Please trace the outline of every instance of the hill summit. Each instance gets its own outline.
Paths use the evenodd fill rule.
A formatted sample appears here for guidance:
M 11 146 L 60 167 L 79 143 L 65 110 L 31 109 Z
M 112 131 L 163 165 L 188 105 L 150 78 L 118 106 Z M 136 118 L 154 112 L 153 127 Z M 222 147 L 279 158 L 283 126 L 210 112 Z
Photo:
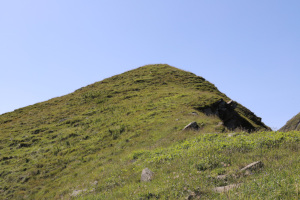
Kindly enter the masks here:
M 215 86 L 203 78 L 191 73 L 163 64 L 145 66 L 114 76 L 79 89 L 70 94 L 22 108 L 0 116 L 0 177 L 1 192 L 5 198 L 15 199 L 28 197 L 32 199 L 38 199 L 42 197 L 46 199 L 60 198 L 66 195 L 72 188 L 76 188 L 84 180 L 88 181 L 94 179 L 95 174 L 103 177 L 110 176 L 105 172 L 110 166 L 119 164 L 121 158 L 138 149 L 154 149 L 170 145 L 174 142 L 193 137 L 202 133 L 219 133 L 237 129 L 249 132 L 260 130 L 271 130 L 255 114 L 219 91 Z M 199 127 L 197 131 L 181 131 L 189 122 L 196 122 Z
M 292 131 L 300 131 L 300 113 L 298 113 L 298 114 L 288 121 L 283 127 L 278 130 L 279 131 L 285 132 Z

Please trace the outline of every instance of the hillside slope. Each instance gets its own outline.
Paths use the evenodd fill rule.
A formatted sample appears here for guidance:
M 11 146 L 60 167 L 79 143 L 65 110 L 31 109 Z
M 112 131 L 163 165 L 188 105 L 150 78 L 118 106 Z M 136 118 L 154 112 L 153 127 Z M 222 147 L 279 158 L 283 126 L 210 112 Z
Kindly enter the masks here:
M 0 116 L 0 188 L 3 198 L 14 199 L 22 198 L 37 199 L 57 199 L 69 196 L 71 190 L 81 185 L 99 178 L 104 179 L 111 176 L 109 169 L 113 166 L 124 164 L 122 159 L 132 152 L 142 149 L 149 150 L 168 146 L 175 142 L 194 137 L 202 133 L 216 133 L 234 129 L 239 129 L 248 131 L 265 130 L 271 130 L 262 123 L 260 118 L 243 106 L 235 102 L 229 103 L 230 99 L 213 85 L 203 78 L 167 65 L 148 65 L 104 80 L 82 88 L 70 94 L 16 110 Z M 196 132 L 182 132 L 182 127 L 195 120 L 200 126 L 200 130 Z
M 278 130 L 281 131 L 285 132 L 292 131 L 300 131 L 300 113 L 299 113 L 291 119 L 281 128 Z

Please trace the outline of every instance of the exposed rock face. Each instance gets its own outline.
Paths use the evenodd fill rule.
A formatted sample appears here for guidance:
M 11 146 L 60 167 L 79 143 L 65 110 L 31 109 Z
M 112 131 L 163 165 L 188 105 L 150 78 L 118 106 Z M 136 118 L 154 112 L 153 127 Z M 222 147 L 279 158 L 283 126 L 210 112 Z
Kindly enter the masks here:
M 300 113 L 298 113 L 298 114 L 288 121 L 283 127 L 278 130 L 279 131 L 285 132 L 290 131 L 300 131 Z
M 200 128 L 198 124 L 196 123 L 198 122 L 192 122 L 190 123 L 186 126 L 182 129 L 184 130 L 198 130 Z
M 231 130 L 238 128 L 244 129 L 250 132 L 255 130 L 255 127 L 248 121 L 237 112 L 235 110 L 237 107 L 237 103 L 233 101 L 226 102 L 222 99 L 211 105 L 201 108 L 197 109 L 209 116 L 211 115 L 215 115 L 219 117 L 223 122 L 224 126 Z M 257 119 L 258 123 L 260 123 L 261 119 L 259 118 Z
M 143 169 L 141 176 L 141 182 L 147 182 L 152 180 L 154 173 L 150 170 L 148 168 L 144 168 L 146 169 Z

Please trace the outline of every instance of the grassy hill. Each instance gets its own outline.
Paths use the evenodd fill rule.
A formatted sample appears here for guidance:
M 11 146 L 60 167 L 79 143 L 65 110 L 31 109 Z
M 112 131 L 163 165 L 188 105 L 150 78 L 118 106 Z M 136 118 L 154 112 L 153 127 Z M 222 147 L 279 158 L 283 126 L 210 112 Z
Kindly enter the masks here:
M 280 127 L 279 131 L 289 132 L 287 131 L 300 131 L 300 113 L 299 113 L 291 119 L 281 128 Z
M 253 184 L 245 195 L 252 194 L 251 189 L 259 189 L 252 180 L 261 180 L 261 184 L 266 180 L 287 177 L 292 173 L 299 174 L 297 153 L 299 149 L 299 132 L 284 133 L 262 132 L 271 130 L 253 113 L 238 103 L 229 104 L 230 99 L 213 85 L 203 78 L 167 65 L 148 65 L 104 80 L 82 88 L 70 94 L 0 115 L 0 199 L 67 199 L 72 198 L 95 199 L 145 199 L 158 198 L 180 199 L 192 192 L 204 198 L 223 198 L 222 194 L 211 192 L 212 187 L 226 184 L 215 179 L 216 175 L 226 173 L 231 176 L 226 182 L 235 183 L 246 180 Z M 268 175 L 264 175 L 264 179 L 258 179 L 259 175 L 249 177 L 233 176 L 236 170 L 257 158 L 265 162 Z M 298 195 L 298 178 L 294 176 L 279 184 L 288 184 L 288 197 Z M 146 183 L 140 182 L 140 173 L 146 166 L 156 174 L 154 180 Z M 195 120 L 200 126 L 199 130 L 182 131 L 184 126 Z M 277 185 L 268 185 L 269 189 L 279 187 L 281 192 L 286 190 Z M 237 134 L 227 137 L 233 128 Z M 281 169 L 276 177 L 273 177 L 277 167 Z M 269 165 L 269 161 L 276 162 Z M 254 131 L 261 132 L 249 134 Z M 79 194 L 75 196 L 76 190 Z

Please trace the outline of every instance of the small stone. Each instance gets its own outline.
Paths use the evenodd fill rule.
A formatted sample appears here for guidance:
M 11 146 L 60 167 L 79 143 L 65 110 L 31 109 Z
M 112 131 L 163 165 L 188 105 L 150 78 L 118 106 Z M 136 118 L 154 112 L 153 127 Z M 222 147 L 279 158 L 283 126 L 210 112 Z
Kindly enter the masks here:
M 150 170 L 148 168 L 144 168 L 146 169 L 143 169 L 141 176 L 141 182 L 148 182 L 152 180 L 154 173 Z

